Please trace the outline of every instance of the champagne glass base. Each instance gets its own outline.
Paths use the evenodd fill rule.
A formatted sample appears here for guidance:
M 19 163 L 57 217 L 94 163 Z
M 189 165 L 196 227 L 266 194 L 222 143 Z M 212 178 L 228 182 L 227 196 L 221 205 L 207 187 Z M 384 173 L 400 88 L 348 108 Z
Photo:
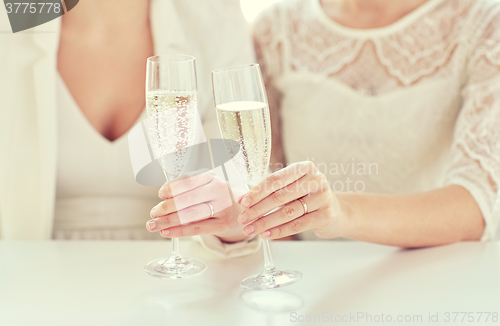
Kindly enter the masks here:
M 202 261 L 198 259 L 194 258 L 184 257 L 175 259 L 173 256 L 168 258 L 162 258 L 154 260 L 148 263 L 145 267 L 145 271 L 150 275 L 154 277 L 160 278 L 173 279 L 181 279 L 190 278 L 201 274 L 207 269 L 207 265 Z
M 275 270 L 271 271 L 265 271 L 259 274 L 253 275 L 244 279 L 240 284 L 241 287 L 245 289 L 256 290 L 261 290 L 277 288 L 287 286 L 294 283 L 298 281 L 302 278 L 302 273 L 295 271 L 284 271 Z

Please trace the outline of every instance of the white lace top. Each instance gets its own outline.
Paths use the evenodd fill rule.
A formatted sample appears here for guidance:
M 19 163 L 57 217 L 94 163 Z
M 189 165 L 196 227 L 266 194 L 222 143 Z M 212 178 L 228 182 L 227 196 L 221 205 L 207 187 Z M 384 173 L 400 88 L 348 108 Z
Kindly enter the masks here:
M 254 36 L 259 61 L 264 71 L 275 130 L 280 127 L 282 137 L 274 135 L 273 144 L 276 155 L 283 151 L 287 162 L 312 160 L 328 178 L 334 191 L 359 191 L 386 193 L 413 193 L 455 184 L 465 187 L 477 201 L 486 222 L 486 227 L 482 240 L 492 240 L 495 236 L 500 217 L 494 206 L 500 180 L 500 2 L 496 0 L 430 0 L 400 20 L 386 27 L 366 30 L 347 28 L 330 19 L 323 11 L 318 0 L 283 1 L 261 14 L 254 26 Z

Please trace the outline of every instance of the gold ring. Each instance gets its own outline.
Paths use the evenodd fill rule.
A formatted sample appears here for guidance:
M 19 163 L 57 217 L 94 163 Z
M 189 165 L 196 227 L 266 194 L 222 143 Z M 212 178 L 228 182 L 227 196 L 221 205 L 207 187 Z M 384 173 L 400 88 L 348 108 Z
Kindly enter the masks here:
M 214 209 L 212 205 L 208 202 L 204 202 L 209 206 L 211 213 L 212 214 L 208 217 L 211 218 L 214 216 Z
M 302 198 L 298 198 L 298 202 L 299 200 L 302 205 L 304 210 L 303 216 L 304 214 L 305 216 L 308 212 L 308 207 L 304 200 Z

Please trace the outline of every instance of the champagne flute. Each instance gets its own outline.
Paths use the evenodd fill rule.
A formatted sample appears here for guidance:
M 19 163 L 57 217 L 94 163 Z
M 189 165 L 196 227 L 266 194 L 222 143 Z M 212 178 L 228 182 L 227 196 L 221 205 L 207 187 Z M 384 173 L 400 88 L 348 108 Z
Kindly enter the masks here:
M 233 153 L 230 156 L 236 170 L 243 178 L 250 189 L 263 180 L 268 169 L 271 151 L 271 129 L 268 103 L 260 68 L 258 64 L 250 64 L 217 70 L 212 72 L 213 91 L 219 126 L 223 139 L 229 139 L 239 142 L 240 150 L 237 154 Z M 265 260 L 264 271 L 259 274 L 248 277 L 241 282 L 241 286 L 246 289 L 261 290 L 287 286 L 301 279 L 302 273 L 295 271 L 281 271 L 275 268 L 271 254 L 268 240 L 263 240 L 264 256 Z M 229 152 L 233 148 L 227 148 Z
M 187 162 L 195 137 L 197 116 L 197 88 L 195 58 L 191 56 L 171 54 L 147 58 L 146 99 L 148 132 L 155 157 L 159 158 L 167 182 L 179 176 Z M 145 267 L 146 272 L 155 277 L 172 279 L 189 278 L 203 273 L 208 266 L 200 259 L 181 257 L 179 250 L 179 238 L 172 238 L 172 255 L 167 258 L 159 258 L 148 263 Z

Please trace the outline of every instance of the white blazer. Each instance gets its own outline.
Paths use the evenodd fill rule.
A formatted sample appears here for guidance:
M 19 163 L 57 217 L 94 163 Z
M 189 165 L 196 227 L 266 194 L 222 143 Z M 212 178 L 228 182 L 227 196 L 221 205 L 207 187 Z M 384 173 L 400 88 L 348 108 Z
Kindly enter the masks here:
M 50 239 L 52 234 L 56 186 L 57 154 L 57 109 L 56 96 L 57 56 L 60 32 L 60 18 L 28 30 L 14 34 L 6 32 L 11 30 L 6 11 L 0 9 L 0 239 Z M 193 55 L 197 60 L 199 92 L 199 109 L 207 139 L 219 136 L 212 96 L 210 72 L 214 69 L 237 64 L 249 63 L 255 61 L 247 25 L 242 16 L 238 0 L 151 0 L 151 24 L 156 54 L 167 53 L 181 53 Z

